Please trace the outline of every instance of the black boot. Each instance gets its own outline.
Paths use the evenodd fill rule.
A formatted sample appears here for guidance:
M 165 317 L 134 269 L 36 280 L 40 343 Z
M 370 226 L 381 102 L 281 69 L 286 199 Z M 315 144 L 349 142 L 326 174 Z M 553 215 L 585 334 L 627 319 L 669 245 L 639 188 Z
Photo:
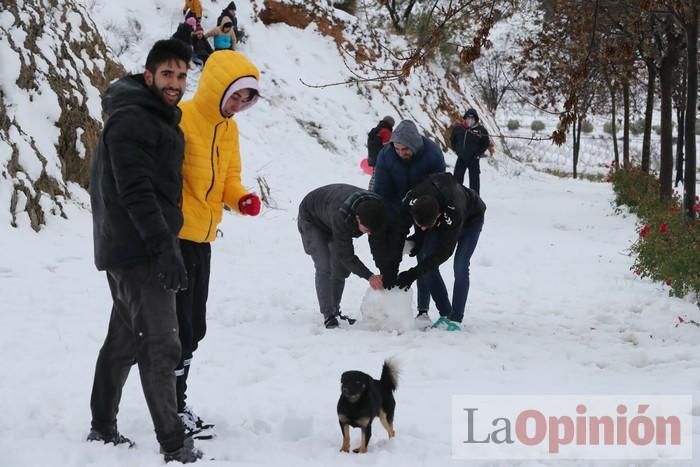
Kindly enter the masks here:
M 185 438 L 182 447 L 173 451 L 164 451 L 161 447 L 161 453 L 163 454 L 165 462 L 177 461 L 183 463 L 183 464 L 196 462 L 197 460 L 202 458 L 203 454 L 199 449 L 195 448 L 192 438 Z
M 334 315 L 325 319 L 324 324 L 326 329 L 333 329 L 338 327 L 339 323 L 337 317 Z
M 94 429 L 91 429 L 86 439 L 88 441 L 101 441 L 106 444 L 110 443 L 116 445 L 124 444 L 128 444 L 129 449 L 136 444 L 128 438 L 120 434 L 115 427 L 114 431 L 107 433 L 101 433 Z

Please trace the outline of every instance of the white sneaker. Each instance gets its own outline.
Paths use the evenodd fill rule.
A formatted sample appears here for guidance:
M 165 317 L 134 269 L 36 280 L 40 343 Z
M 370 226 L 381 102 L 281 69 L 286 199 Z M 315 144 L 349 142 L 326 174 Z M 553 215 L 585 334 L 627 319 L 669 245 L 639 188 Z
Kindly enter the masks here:
M 188 438 L 193 436 L 201 431 L 201 429 L 197 427 L 195 423 L 188 414 L 183 412 L 178 414 L 182 422 L 184 429 L 185 437 Z
M 427 312 L 421 312 L 416 316 L 415 321 L 416 328 L 421 329 L 419 330 L 424 330 L 428 329 L 432 325 L 432 321 L 429 316 Z
M 205 423 L 194 411 L 190 405 L 186 405 L 181 415 L 188 417 L 190 422 L 197 428 L 201 430 L 211 428 L 215 425 L 213 424 Z

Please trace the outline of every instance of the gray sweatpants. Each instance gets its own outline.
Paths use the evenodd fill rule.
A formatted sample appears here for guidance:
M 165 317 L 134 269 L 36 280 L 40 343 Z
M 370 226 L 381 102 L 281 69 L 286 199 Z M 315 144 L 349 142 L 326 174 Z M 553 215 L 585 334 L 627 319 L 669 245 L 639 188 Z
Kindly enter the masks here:
M 298 223 L 298 228 L 301 235 L 304 251 L 311 256 L 315 267 L 315 284 L 320 310 L 325 319 L 339 313 L 346 278 L 350 275 L 350 271 L 337 259 L 332 247 L 332 238 L 330 234 L 316 226 L 311 222 L 305 219 L 299 218 Z

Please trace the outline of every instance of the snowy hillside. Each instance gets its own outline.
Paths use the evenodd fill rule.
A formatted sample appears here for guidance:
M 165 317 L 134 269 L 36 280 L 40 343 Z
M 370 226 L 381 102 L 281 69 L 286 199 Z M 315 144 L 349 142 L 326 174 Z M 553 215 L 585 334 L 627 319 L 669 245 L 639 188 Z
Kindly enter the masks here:
M 472 262 L 472 285 L 462 333 L 436 331 L 395 333 L 348 327 L 327 332 L 317 309 L 311 259 L 304 254 L 295 223 L 299 200 L 310 190 L 326 183 L 345 182 L 364 187 L 369 179 L 358 170 L 367 130 L 384 114 L 416 119 L 426 130 L 438 126 L 413 97 L 431 88 L 428 75 L 417 73 L 407 83 L 402 107 L 395 95 L 372 91 L 371 107 L 357 89 L 345 87 L 309 89 L 298 80 L 319 84 L 346 79 L 347 72 L 334 42 L 311 26 L 303 30 L 279 24 L 267 27 L 251 18 L 264 2 L 239 2 L 238 19 L 251 35 L 242 50 L 261 68 L 263 100 L 237 119 L 241 135 L 244 183 L 258 191 L 257 176 L 267 179 L 275 206 L 253 219 L 226 213 L 221 228 L 224 235 L 213 244 L 207 335 L 193 361 L 188 400 L 203 417 L 216 423 L 217 439 L 197 442 L 207 458 L 195 465 L 228 466 L 496 466 L 500 467 L 591 466 L 588 462 L 455 461 L 451 459 L 451 396 L 476 394 L 700 394 L 699 330 L 693 325 L 678 325 L 677 316 L 700 321 L 696 305 L 669 297 L 663 286 L 639 280 L 632 274 L 627 249 L 635 239 L 634 217 L 613 215 L 610 185 L 561 179 L 541 174 L 502 157 L 482 167 L 482 194 L 488 208 L 484 230 Z M 111 301 L 105 276 L 93 267 L 91 220 L 85 192 L 77 191 L 76 202 L 65 205 L 68 220 L 50 216 L 41 232 L 0 226 L 0 346 L 6 370 L 0 381 L 3 415 L 0 419 L 0 465 L 16 467 L 146 467 L 163 465 L 135 367 L 126 385 L 119 414 L 119 429 L 138 443 L 134 450 L 85 443 L 90 421 L 89 398 L 96 356 L 106 333 Z M 342 441 L 335 411 L 342 371 L 360 369 L 378 377 L 383 359 L 395 356 L 401 367 L 397 393 L 396 438 L 389 441 L 377 420 L 367 455 L 338 453 Z M 171 35 L 179 18 L 180 1 L 83 0 L 98 26 L 108 31 L 106 39 L 129 70 L 138 71 L 153 40 Z M 343 297 L 343 312 L 357 318 L 368 283 L 351 276 Z M 604 466 L 696 466 L 691 462 L 606 462 Z M 211 24 L 223 3 L 204 0 L 205 23 Z M 362 258 L 372 266 L 364 236 L 355 243 Z M 450 290 L 452 275 L 450 260 L 441 269 Z M 695 451 L 700 447 L 700 427 L 694 428 Z M 198 73 L 193 72 L 188 90 L 193 91 Z M 697 423 L 700 407 L 696 401 L 692 412 Z M 352 431 L 353 448 L 361 435 Z M 445 90 L 457 100 L 459 91 Z
M 46 0 L 4 1 L 0 14 L 0 152 L 0 224 L 39 229 L 47 216 L 62 216 L 64 204 L 73 191 L 86 185 L 88 169 L 85 148 L 95 146 L 101 126 L 101 113 L 98 89 L 123 72 L 107 48 L 84 7 L 73 0 L 65 0 L 59 3 Z

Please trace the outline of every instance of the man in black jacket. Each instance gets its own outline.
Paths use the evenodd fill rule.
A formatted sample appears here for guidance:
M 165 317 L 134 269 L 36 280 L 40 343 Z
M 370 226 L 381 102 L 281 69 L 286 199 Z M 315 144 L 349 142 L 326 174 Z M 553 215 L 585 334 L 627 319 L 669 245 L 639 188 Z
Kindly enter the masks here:
M 185 436 L 181 420 L 177 413 L 174 371 L 180 356 L 175 300 L 175 292 L 187 284 L 186 272 L 177 242 L 177 236 L 183 220 L 179 204 L 182 182 L 181 172 L 184 150 L 184 139 L 179 127 L 180 113 L 177 104 L 184 92 L 191 51 L 183 42 L 172 39 L 156 42 L 148 55 L 143 74 L 127 76 L 110 86 L 102 100 L 103 110 L 107 118 L 91 168 L 90 192 L 92 209 L 95 262 L 97 269 L 106 272 L 113 303 L 107 336 L 97 359 L 91 399 L 92 422 L 88 440 L 116 444 L 134 444 L 118 432 L 116 419 L 122 390 L 132 364 L 138 364 L 143 390 L 165 461 L 195 462 L 202 455 Z
M 464 113 L 463 122 L 455 127 L 452 132 L 450 139 L 450 147 L 458 155 L 458 159 L 455 165 L 454 174 L 456 180 L 460 183 L 464 184 L 464 176 L 467 169 L 469 170 L 469 187 L 478 193 L 480 192 L 480 159 L 488 148 L 490 143 L 488 132 L 479 122 L 479 117 L 475 109 L 471 108 Z
M 440 318 L 433 324 L 434 328 L 445 328 L 450 331 L 460 330 L 469 289 L 469 267 L 471 257 L 476 247 L 483 225 L 486 206 L 475 191 L 467 188 L 458 183 L 450 173 L 433 174 L 406 194 L 403 203 L 394 239 L 392 243 L 394 263 L 397 269 L 400 261 L 405 240 L 413 223 L 418 231 L 426 233 L 421 248 L 418 265 L 399 274 L 395 282 L 398 287 L 407 290 L 416 279 L 426 273 L 429 278 L 430 293 L 440 313 Z M 454 253 L 455 257 L 454 262 L 454 285 L 452 303 L 450 301 L 438 267 Z
M 325 327 L 329 329 L 338 327 L 338 317 L 344 318 L 340 313 L 340 304 L 346 278 L 352 273 L 367 280 L 372 288 L 378 290 L 383 289 L 381 276 L 372 273 L 354 253 L 353 239 L 365 234 L 371 235 L 384 228 L 385 214 L 384 204 L 380 196 L 374 193 L 354 186 L 343 184 L 332 184 L 315 189 L 305 196 L 299 207 L 298 226 L 305 252 L 312 257 L 315 268 L 315 279 L 316 291 Z

